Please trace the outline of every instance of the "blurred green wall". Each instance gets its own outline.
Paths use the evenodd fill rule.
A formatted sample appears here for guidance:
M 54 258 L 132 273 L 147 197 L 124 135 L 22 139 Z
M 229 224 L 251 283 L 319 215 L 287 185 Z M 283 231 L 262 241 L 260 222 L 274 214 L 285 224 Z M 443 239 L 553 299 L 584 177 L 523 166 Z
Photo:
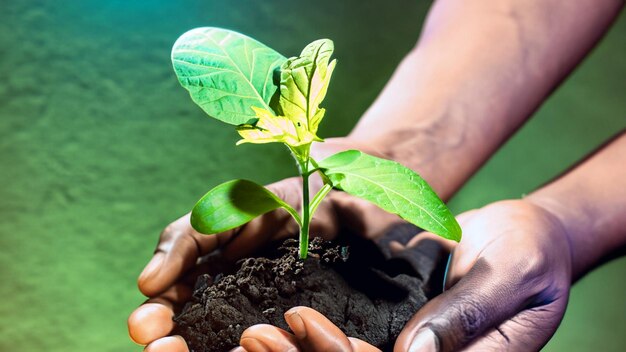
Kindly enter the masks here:
M 178 84 L 170 67 L 169 52 L 175 38 L 190 28 L 209 25 L 227 27 L 253 36 L 287 55 L 294 55 L 308 42 L 325 36 L 334 40 L 339 64 L 325 104 L 328 113 L 320 135 L 337 136 L 347 133 L 380 90 L 401 58 L 414 44 L 429 3 L 422 1 L 317 1 L 308 3 L 288 1 L 3 1 L 0 16 L 0 351 L 140 351 L 127 337 L 125 318 L 143 299 L 136 289 L 136 277 L 151 255 L 160 229 L 173 219 L 186 212 L 209 187 L 230 178 L 246 176 L 263 183 L 291 175 L 296 171 L 280 146 L 233 147 L 237 137 L 231 129 L 205 117 Z M 623 15 L 608 37 L 523 130 L 504 147 L 451 203 L 455 211 L 477 207 L 494 200 L 521 196 L 560 172 L 604 140 L 626 126 L 626 19 Z M 626 344 L 626 281 L 626 260 L 621 259 L 593 273 L 575 287 L 565 322 L 546 351 L 621 350 Z

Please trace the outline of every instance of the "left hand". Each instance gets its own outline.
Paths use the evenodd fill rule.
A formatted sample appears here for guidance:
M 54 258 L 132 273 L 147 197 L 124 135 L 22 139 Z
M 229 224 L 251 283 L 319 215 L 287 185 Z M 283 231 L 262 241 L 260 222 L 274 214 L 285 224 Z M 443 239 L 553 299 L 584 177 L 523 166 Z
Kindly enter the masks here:
M 138 282 L 139 288 L 149 299 L 132 312 L 128 320 L 129 336 L 136 342 L 146 346 L 145 352 L 188 352 L 189 349 L 182 337 L 171 335 L 174 325 L 173 316 L 190 298 L 198 271 L 202 271 L 205 264 L 198 265 L 198 258 L 218 248 L 222 249 L 222 257 L 226 260 L 234 260 L 244 257 L 269 241 L 297 234 L 297 225 L 285 210 L 277 210 L 258 217 L 240 228 L 209 236 L 200 234 L 191 227 L 188 214 L 167 226 L 161 234 L 155 254 L 140 276 Z M 396 221 L 396 217 L 381 210 L 372 204 L 342 192 L 332 191 L 320 205 L 311 224 L 311 230 L 331 237 L 339 231 L 340 226 L 350 226 L 354 232 L 367 237 L 373 237 L 391 222 Z M 340 151 L 351 149 L 358 149 L 375 155 L 379 153 L 374 144 L 363 145 L 348 138 L 330 138 L 324 143 L 316 143 L 310 152 L 319 160 Z M 289 178 L 267 186 L 283 200 L 297 209 L 301 205 L 302 185 L 298 178 Z M 320 178 L 317 187 L 322 187 Z
M 464 231 L 463 240 L 458 244 L 443 240 L 447 245 L 454 248 L 452 260 L 447 274 L 446 291 L 425 305 L 407 324 L 395 344 L 395 351 L 449 351 L 463 349 L 481 351 L 536 351 L 546 344 L 558 327 L 566 308 L 572 277 L 570 245 L 562 224 L 548 211 L 525 200 L 497 202 L 481 209 L 461 214 L 458 218 Z M 242 334 L 242 346 L 247 352 L 300 350 L 307 351 L 373 351 L 378 350 L 365 342 L 347 337 L 325 317 L 309 308 L 297 307 L 286 313 L 286 319 L 294 334 L 266 325 L 253 326 Z M 420 234 L 406 245 L 415 246 L 424 238 L 433 236 Z M 396 243 L 395 250 L 402 250 L 403 246 Z

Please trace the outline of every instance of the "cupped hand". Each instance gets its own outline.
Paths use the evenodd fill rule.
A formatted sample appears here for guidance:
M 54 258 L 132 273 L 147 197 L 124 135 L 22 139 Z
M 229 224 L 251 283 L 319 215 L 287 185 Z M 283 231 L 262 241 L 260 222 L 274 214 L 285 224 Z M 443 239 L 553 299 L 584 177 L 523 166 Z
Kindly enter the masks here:
M 208 236 L 199 233 L 190 226 L 189 213 L 169 225 L 162 232 L 154 255 L 139 277 L 138 282 L 139 290 L 150 298 L 132 313 L 128 320 L 129 335 L 137 344 L 146 345 L 146 352 L 187 352 L 188 349 L 183 339 L 178 336 L 169 336 L 174 326 L 172 319 L 174 313 L 190 298 L 195 281 L 196 265 L 198 258 L 220 248 L 224 260 L 234 260 L 250 254 L 266 242 L 297 234 L 298 226 L 289 214 L 280 209 L 259 217 L 239 228 L 222 233 Z M 339 224 L 350 226 L 366 236 L 374 236 L 395 218 L 364 201 L 349 196 L 341 192 L 331 192 L 318 208 L 311 224 L 311 234 L 320 234 L 327 238 L 331 238 L 338 232 Z M 346 138 L 329 139 L 324 143 L 316 143 L 311 151 L 314 158 L 319 160 L 337 152 L 349 149 L 358 149 L 375 155 L 379 153 L 370 146 L 363 146 Z M 302 186 L 300 178 L 294 177 L 266 186 L 272 191 L 297 210 L 301 207 Z M 316 186 L 313 180 L 312 191 L 316 191 Z M 321 181 L 318 180 L 317 188 L 321 187 Z
M 525 200 L 496 202 L 479 210 L 467 212 L 458 217 L 464 232 L 460 244 L 442 240 L 444 244 L 454 249 L 447 275 L 445 292 L 430 301 L 409 321 L 396 341 L 394 351 L 451 351 L 456 350 L 489 351 L 528 351 L 539 350 L 555 332 L 563 316 L 567 303 L 572 276 L 570 247 L 566 233 L 559 221 L 549 212 Z M 287 321 L 296 334 L 292 335 L 273 327 L 256 325 L 243 334 L 250 341 L 259 341 L 270 348 L 263 351 L 285 351 L 277 346 L 296 346 L 303 351 L 327 351 L 329 346 L 336 346 L 335 351 L 369 351 L 373 348 L 363 342 L 348 338 L 320 314 L 312 314 L 308 309 L 306 314 L 300 314 L 304 322 L 299 329 L 313 332 L 300 334 L 310 337 L 305 345 L 287 316 Z M 417 246 L 424 238 L 433 239 L 433 234 L 421 233 L 405 246 Z M 400 251 L 406 247 L 395 242 L 393 250 Z M 242 345 L 248 351 L 258 351 L 249 347 L 242 338 Z
M 453 251 L 445 283 L 446 291 L 425 305 L 407 324 L 396 342 L 395 351 L 450 351 L 463 349 L 479 351 L 536 351 L 546 344 L 558 327 L 566 309 L 572 278 L 572 262 L 570 245 L 566 231 L 558 219 L 548 211 L 526 200 L 512 200 L 494 203 L 483 208 L 462 214 L 459 219 L 464 232 L 463 238 Z

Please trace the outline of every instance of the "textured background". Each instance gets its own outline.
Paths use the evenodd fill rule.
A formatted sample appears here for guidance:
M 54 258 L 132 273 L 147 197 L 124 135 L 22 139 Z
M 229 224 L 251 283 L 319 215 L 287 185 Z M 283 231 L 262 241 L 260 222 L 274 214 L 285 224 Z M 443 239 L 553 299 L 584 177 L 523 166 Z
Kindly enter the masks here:
M 320 134 L 325 137 L 345 135 L 382 87 L 399 61 L 415 42 L 429 3 L 424 1 L 319 1 L 307 3 L 288 1 L 2 1 L 0 11 L 0 351 L 141 351 L 127 337 L 125 317 L 143 299 L 136 289 L 136 277 L 150 257 L 159 232 L 168 222 L 186 212 L 207 189 L 221 181 L 247 175 L 259 182 L 270 182 L 296 172 L 281 146 L 233 146 L 238 137 L 227 126 L 206 118 L 176 81 L 168 58 L 174 39 L 190 28 L 209 25 L 231 28 L 255 37 L 286 55 L 297 54 L 304 44 L 321 37 L 334 39 L 339 63 L 325 106 L 328 112 Z M 451 203 L 457 212 L 503 198 L 518 197 L 554 176 L 626 125 L 626 19 L 623 15 L 602 44 L 542 108 L 534 119 L 498 153 Z M 546 351 L 620 351 L 626 343 L 626 280 L 626 258 L 599 269 L 575 286 L 564 323 Z

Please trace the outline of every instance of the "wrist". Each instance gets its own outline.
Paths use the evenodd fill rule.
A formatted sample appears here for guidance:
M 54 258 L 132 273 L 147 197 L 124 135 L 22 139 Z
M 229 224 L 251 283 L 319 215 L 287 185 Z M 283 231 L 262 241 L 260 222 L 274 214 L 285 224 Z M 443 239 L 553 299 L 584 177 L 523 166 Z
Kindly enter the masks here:
M 553 198 L 549 197 L 545 197 L 541 195 L 532 194 L 519 200 L 534 207 L 543 213 L 546 217 L 550 219 L 554 227 L 559 229 L 559 231 L 549 233 L 561 233 L 568 245 L 568 254 L 571 270 L 570 282 L 574 282 L 581 276 L 584 271 L 584 266 L 578 255 L 579 252 L 576 247 L 575 235 L 579 229 L 575 226 L 571 226 L 575 223 L 570 221 L 570 217 L 567 213 L 567 209 L 559 202 Z
M 441 114 L 430 119 L 424 119 L 412 126 L 400 126 L 385 129 L 378 135 L 372 138 L 364 137 L 357 133 L 350 134 L 350 138 L 360 144 L 366 144 L 377 151 L 378 156 L 395 161 L 413 170 L 426 180 L 441 198 L 446 201 L 464 184 L 486 159 L 490 152 L 481 149 L 481 143 L 476 142 L 484 140 L 473 135 L 472 129 L 466 128 L 467 122 L 466 116 L 462 113 L 454 114 L 441 112 Z
M 595 223 L 595 217 L 591 208 L 585 209 L 576 206 L 574 201 L 570 195 L 556 196 L 539 191 L 528 196 L 524 200 L 541 208 L 558 220 L 564 231 L 570 246 L 570 254 L 572 269 L 572 282 L 575 282 L 599 264 L 600 264 L 610 251 L 606 244 L 602 242 L 602 236 L 598 236 L 597 230 L 594 225 Z
M 618 255 L 623 255 L 626 248 L 626 217 L 624 217 L 624 199 L 626 199 L 626 188 L 622 180 L 626 180 L 626 169 L 624 159 L 626 148 L 626 134 L 615 136 L 614 140 L 588 158 L 573 170 L 528 196 L 527 200 L 539 205 L 553 213 L 559 219 L 566 229 L 571 243 L 573 255 L 574 281 L 587 272 Z

